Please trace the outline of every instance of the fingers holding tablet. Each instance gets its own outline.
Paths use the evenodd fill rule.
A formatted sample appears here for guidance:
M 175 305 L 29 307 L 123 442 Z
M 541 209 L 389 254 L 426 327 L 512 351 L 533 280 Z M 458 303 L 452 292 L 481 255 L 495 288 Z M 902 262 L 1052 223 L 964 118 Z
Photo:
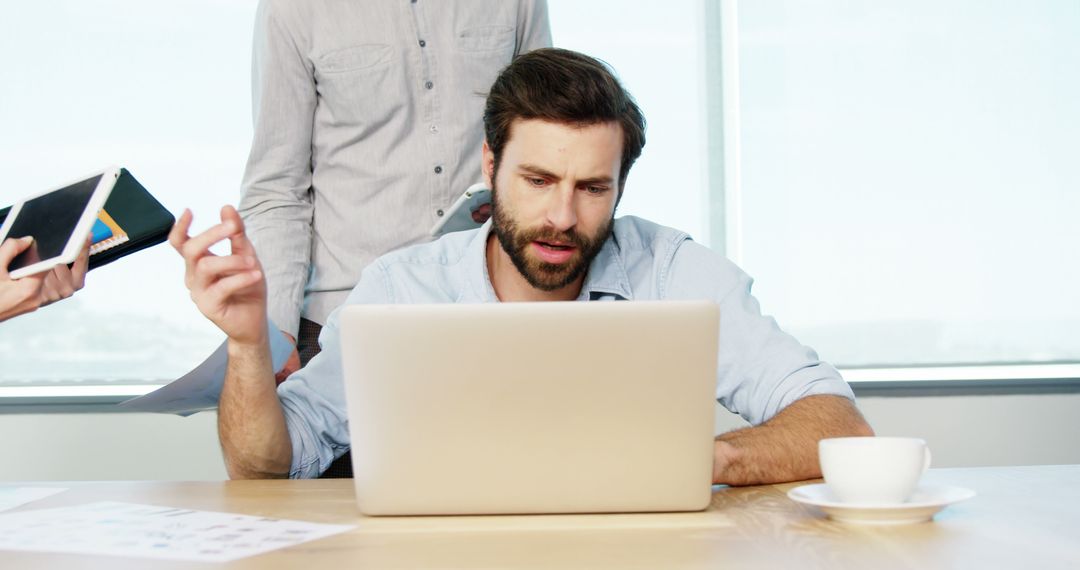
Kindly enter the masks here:
M 3 240 L 0 246 L 0 275 L 5 279 L 10 279 L 8 267 L 13 259 L 17 256 L 21 254 L 31 246 L 34 240 L 30 235 L 18 238 L 10 238 Z
M 40 273 L 17 280 L 12 279 L 8 271 L 8 267 L 13 259 L 31 247 L 34 238 L 28 237 L 4 240 L 0 247 L 0 322 L 12 317 L 36 310 L 41 304 L 41 293 L 45 277 Z
M 69 297 L 84 287 L 87 272 L 134 252 L 160 243 L 173 218 L 125 168 L 111 167 L 56 188 L 27 197 L 0 211 L 0 241 L 4 246 L 0 259 L 0 321 Z
M 89 268 L 90 249 L 92 245 L 92 236 L 88 236 L 84 247 L 75 261 L 71 269 L 73 279 L 73 283 L 75 290 L 81 290 L 85 284 L 85 278 Z
M 0 248 L 0 321 L 29 312 L 63 299 L 70 297 L 77 291 L 83 288 L 88 264 L 90 241 L 88 236 L 83 248 L 71 268 L 64 264 L 57 265 L 51 269 L 12 280 L 8 268 L 12 260 L 32 247 L 34 240 L 30 235 L 22 238 L 8 238 Z
M 89 235 L 82 250 L 71 267 L 65 264 L 57 265 L 49 271 L 43 273 L 44 277 L 41 293 L 41 307 L 72 296 L 75 292 L 83 288 L 89 259 L 90 239 Z
M 86 236 L 90 234 L 100 212 L 120 175 L 119 167 L 113 167 L 52 190 L 29 197 L 15 203 L 0 228 L 0 238 L 33 236 L 33 244 L 11 260 L 7 267 L 12 279 L 49 271 L 62 264 L 66 265 L 75 262 L 85 248 Z
M 478 228 L 491 216 L 491 191 L 483 183 L 471 185 L 446 211 L 439 210 L 440 219 L 429 232 L 432 237 L 438 237 L 447 233 Z

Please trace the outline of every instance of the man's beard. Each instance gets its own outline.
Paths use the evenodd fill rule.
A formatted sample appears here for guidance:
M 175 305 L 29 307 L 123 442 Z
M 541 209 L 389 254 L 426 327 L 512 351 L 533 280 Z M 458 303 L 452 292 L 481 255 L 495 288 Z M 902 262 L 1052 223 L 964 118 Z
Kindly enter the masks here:
M 584 236 L 572 229 L 568 231 L 562 232 L 549 228 L 520 228 L 516 221 L 499 205 L 497 188 L 492 187 L 492 228 L 498 239 L 502 248 L 508 255 L 519 272 L 532 287 L 544 291 L 556 291 L 572 283 L 583 275 L 611 233 L 613 225 L 613 217 L 593 236 Z M 527 249 L 531 247 L 534 241 L 557 242 L 564 244 L 572 244 L 575 249 L 573 256 L 565 263 L 560 264 L 547 262 L 527 256 Z

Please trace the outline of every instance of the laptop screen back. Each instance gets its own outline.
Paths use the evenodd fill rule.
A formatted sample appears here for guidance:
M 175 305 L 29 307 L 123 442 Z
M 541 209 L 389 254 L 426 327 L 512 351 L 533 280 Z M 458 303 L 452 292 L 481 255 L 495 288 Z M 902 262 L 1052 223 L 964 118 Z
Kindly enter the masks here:
M 571 302 L 563 303 L 498 303 L 479 305 L 353 305 L 341 312 L 342 345 L 356 489 L 360 510 L 366 514 L 460 514 L 667 511 L 704 509 L 710 501 L 719 313 L 716 305 L 708 302 Z

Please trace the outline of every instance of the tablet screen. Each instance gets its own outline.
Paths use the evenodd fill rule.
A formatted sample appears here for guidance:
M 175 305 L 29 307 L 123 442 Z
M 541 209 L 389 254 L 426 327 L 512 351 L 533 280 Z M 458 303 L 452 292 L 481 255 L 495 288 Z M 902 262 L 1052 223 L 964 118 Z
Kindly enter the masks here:
M 11 238 L 34 236 L 34 242 L 31 247 L 14 258 L 8 267 L 9 271 L 28 266 L 43 260 L 50 259 L 61 255 L 94 193 L 101 179 L 101 174 L 24 202 L 16 217 L 13 221 L 7 236 Z

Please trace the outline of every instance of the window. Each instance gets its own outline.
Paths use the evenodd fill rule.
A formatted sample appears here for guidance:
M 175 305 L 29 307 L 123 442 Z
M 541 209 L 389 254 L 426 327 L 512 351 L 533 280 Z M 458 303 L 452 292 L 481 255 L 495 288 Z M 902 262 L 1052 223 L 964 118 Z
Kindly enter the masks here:
M 647 121 L 646 145 L 642 155 L 632 169 L 617 215 L 635 215 L 685 231 L 700 242 L 708 243 L 708 215 L 701 205 L 705 198 L 705 127 L 701 118 L 704 112 L 701 77 L 699 0 L 675 0 L 667 2 L 604 0 L 548 0 L 554 46 L 587 53 L 610 64 L 642 109 Z
M 0 96 L 2 204 L 112 164 L 122 163 L 175 214 L 192 207 L 198 231 L 216 222 L 220 205 L 236 202 L 251 135 L 250 102 L 251 34 L 257 0 L 159 2 L 124 0 L 102 3 L 59 0 L 45 3 L 26 3 L 0 22 L 4 75 Z M 222 335 L 196 311 L 183 284 L 183 267 L 178 255 L 164 244 L 90 273 L 87 287 L 71 299 L 0 325 L 0 396 L 81 395 L 127 395 L 143 393 L 190 370 L 220 342 Z M 550 0 L 550 15 L 556 45 L 596 55 L 614 66 L 651 121 L 645 153 L 635 167 L 619 210 L 680 228 L 703 240 L 708 217 L 697 205 L 704 197 L 703 139 L 699 70 L 697 0 L 679 0 L 661 5 L 641 1 L 628 10 L 625 2 Z
M 649 120 L 648 143 L 630 179 L 619 213 L 638 215 L 687 231 L 701 242 L 724 250 L 758 280 L 755 290 L 766 312 L 827 359 L 847 368 L 976 364 L 1061 364 L 1057 375 L 1075 375 L 1080 357 L 1080 268 L 1070 247 L 1080 242 L 1080 176 L 1073 154 L 1080 123 L 1080 40 L 1080 8 L 1071 0 L 1041 0 L 1024 4 L 959 0 L 943 4 L 929 0 L 876 2 L 688 0 L 653 2 L 548 0 L 555 45 L 593 54 L 613 65 Z M 250 51 L 256 0 L 161 2 L 27 2 L 0 22 L 4 81 L 0 83 L 1 204 L 115 163 L 125 165 L 173 212 L 192 207 L 198 231 L 214 222 L 221 203 L 236 203 L 250 139 Z M 56 386 L 66 394 L 137 394 L 181 375 L 209 353 L 222 337 L 188 300 L 179 257 L 166 245 L 90 273 L 87 287 L 72 299 L 0 325 L 0 397 Z
M 23 3 L 0 19 L 0 49 L 4 79 L 0 84 L 0 179 L 0 203 L 5 205 L 22 196 L 54 186 L 115 163 L 125 166 L 168 208 L 178 214 L 185 206 L 194 209 L 198 230 L 215 223 L 221 203 L 236 202 L 250 139 L 250 56 L 255 0 L 162 2 L 61 0 Z M 0 396 L 137 394 L 182 375 L 209 354 L 223 336 L 193 307 L 183 283 L 183 267 L 179 256 L 165 244 L 89 273 L 86 288 L 71 299 L 0 324 Z
M 1080 358 L 1080 267 L 1074 250 L 1080 242 L 1080 171 L 1077 167 L 1077 138 L 1080 128 L 1080 5 L 1070 0 L 1006 2 L 907 0 L 849 2 L 761 0 L 729 2 L 713 6 L 709 40 L 722 47 L 722 86 L 710 95 L 723 98 L 723 150 L 718 167 L 727 184 L 714 183 L 724 207 L 714 227 L 725 228 L 728 251 L 757 281 L 754 292 L 779 323 L 839 366 L 864 367 L 1056 363 L 1060 366 L 1022 374 L 1076 377 Z

